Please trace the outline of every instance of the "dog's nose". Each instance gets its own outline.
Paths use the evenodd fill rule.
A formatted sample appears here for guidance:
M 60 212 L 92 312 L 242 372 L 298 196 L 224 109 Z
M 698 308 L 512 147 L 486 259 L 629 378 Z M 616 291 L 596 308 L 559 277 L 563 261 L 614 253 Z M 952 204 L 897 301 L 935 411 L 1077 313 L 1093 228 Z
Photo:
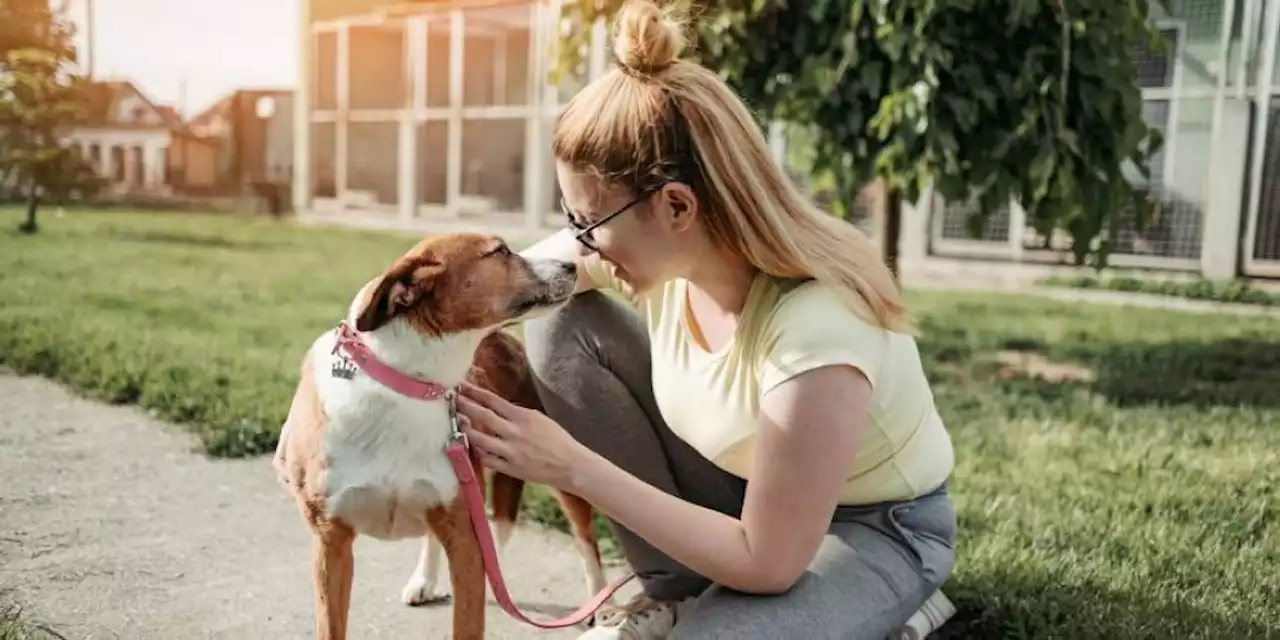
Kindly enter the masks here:
M 571 275 L 575 274 L 576 270 L 576 263 L 571 261 L 559 262 L 559 268 L 562 273 L 566 275 Z

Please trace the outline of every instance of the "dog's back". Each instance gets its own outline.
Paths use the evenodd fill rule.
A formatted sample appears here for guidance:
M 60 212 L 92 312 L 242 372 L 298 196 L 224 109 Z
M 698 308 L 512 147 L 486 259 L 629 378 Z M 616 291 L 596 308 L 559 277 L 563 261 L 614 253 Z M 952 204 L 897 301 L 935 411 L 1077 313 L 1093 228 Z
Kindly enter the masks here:
M 504 331 L 495 331 L 484 337 L 475 351 L 469 376 L 472 383 L 487 389 L 517 405 L 539 411 L 543 410 L 523 345 L 512 335 Z

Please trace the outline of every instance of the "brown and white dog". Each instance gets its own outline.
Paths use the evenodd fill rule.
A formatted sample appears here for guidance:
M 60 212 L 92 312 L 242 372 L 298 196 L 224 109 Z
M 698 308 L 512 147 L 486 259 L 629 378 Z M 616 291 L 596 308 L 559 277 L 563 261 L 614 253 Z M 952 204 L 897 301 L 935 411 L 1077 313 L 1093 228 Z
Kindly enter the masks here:
M 420 604 L 439 599 L 435 593 L 441 549 L 448 559 L 453 605 L 453 638 L 482 639 L 485 626 L 485 577 L 481 556 L 455 472 L 444 450 L 453 432 L 446 399 L 415 399 L 387 388 L 344 359 L 337 347 L 338 331 L 327 331 L 316 339 L 302 362 L 301 375 L 275 461 L 314 536 L 313 565 L 318 638 L 345 639 L 353 575 L 353 542 L 359 534 L 385 540 L 424 536 L 420 559 L 401 595 L 406 604 Z M 577 276 L 573 263 L 521 257 L 497 237 L 475 234 L 450 234 L 427 238 L 396 260 L 384 274 L 365 285 L 353 300 L 345 320 L 379 360 L 402 373 L 452 389 L 465 380 L 488 389 L 517 404 L 542 410 L 521 344 L 499 328 L 555 308 L 572 296 Z M 589 597 L 605 586 L 597 542 L 591 527 L 592 507 L 574 495 L 558 494 L 583 558 Z M 523 481 L 494 473 L 492 501 L 495 536 L 502 547 L 509 537 L 518 511 Z

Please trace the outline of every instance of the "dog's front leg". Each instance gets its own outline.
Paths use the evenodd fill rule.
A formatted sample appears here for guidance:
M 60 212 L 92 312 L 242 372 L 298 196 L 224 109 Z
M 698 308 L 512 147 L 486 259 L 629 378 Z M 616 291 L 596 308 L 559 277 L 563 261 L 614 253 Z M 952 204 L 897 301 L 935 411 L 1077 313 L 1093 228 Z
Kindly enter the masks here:
M 428 515 L 428 521 L 433 532 L 442 545 L 448 561 L 453 599 L 452 619 L 453 623 L 453 637 L 457 640 L 483 640 L 485 631 L 485 599 L 486 593 L 484 568 L 479 546 L 473 531 L 466 503 L 462 496 L 458 496 L 452 505 L 446 508 L 433 509 Z
M 343 527 L 328 526 L 316 533 L 313 551 L 314 585 L 317 620 L 316 633 L 319 640 L 345 640 L 347 636 L 347 627 L 354 568 L 353 548 L 354 534 Z

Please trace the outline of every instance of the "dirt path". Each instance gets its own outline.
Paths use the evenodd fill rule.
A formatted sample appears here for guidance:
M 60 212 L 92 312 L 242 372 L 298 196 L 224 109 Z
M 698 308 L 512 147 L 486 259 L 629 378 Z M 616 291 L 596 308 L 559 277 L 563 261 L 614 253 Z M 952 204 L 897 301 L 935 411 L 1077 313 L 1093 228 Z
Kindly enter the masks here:
M 10 588 L 31 614 L 58 627 L 69 638 L 192 638 L 303 638 L 312 636 L 313 614 L 310 581 L 310 537 L 289 498 L 275 481 L 267 458 L 233 461 L 209 460 L 194 453 L 194 440 L 175 427 L 152 420 L 133 408 L 103 406 L 75 396 L 54 383 L 0 372 L 0 588 Z M 399 593 L 417 558 L 418 542 L 388 543 L 362 538 L 356 546 L 356 574 L 351 617 L 352 638 L 448 638 L 450 606 L 410 608 L 399 603 Z M 526 612 L 558 615 L 579 604 L 584 596 L 578 559 L 567 536 L 527 526 L 515 535 L 505 571 L 514 596 Z M 490 638 L 572 638 L 574 631 L 543 632 L 511 622 L 491 599 L 488 611 Z

